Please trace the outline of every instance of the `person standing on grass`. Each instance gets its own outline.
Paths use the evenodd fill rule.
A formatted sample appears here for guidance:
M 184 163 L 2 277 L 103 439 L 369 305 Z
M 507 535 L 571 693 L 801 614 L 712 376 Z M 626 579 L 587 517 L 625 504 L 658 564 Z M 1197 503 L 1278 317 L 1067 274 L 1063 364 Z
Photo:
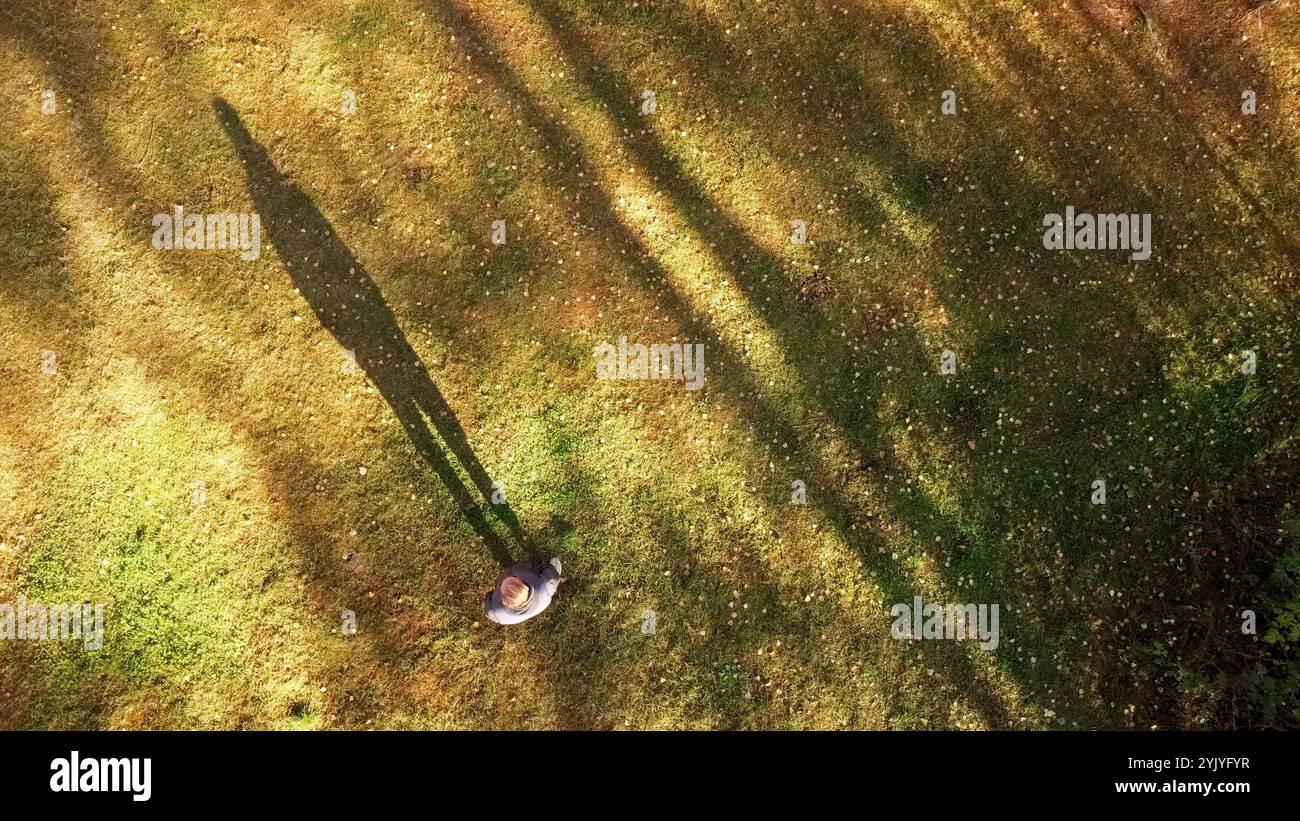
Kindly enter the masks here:
M 566 580 L 562 575 L 561 561 L 557 558 L 553 558 L 538 572 L 530 562 L 523 562 L 510 567 L 486 597 L 487 618 L 496 623 L 506 625 L 522 622 L 542 612 L 550 603 L 560 583 Z

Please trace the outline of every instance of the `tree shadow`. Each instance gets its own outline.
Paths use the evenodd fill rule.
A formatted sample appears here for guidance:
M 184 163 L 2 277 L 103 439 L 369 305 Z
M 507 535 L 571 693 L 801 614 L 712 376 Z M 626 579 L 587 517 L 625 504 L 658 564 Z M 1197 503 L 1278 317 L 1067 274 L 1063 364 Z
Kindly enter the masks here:
M 909 601 L 921 589 L 905 568 L 878 556 L 886 556 L 883 539 L 859 514 L 857 503 L 812 450 L 798 445 L 802 438 L 785 412 L 766 399 L 745 358 L 715 332 L 708 378 L 722 382 L 721 392 L 736 398 L 739 415 L 771 440 L 792 443 L 810 488 L 824 489 L 813 498 L 842 539 L 857 550 L 862 567 L 882 592 L 885 605 Z M 659 179 L 667 196 L 695 231 L 731 253 L 725 263 L 751 303 L 787 342 L 798 330 L 800 338 L 831 338 L 829 322 L 821 311 L 795 308 L 799 303 L 783 289 L 752 271 L 780 270 L 780 264 L 695 185 L 690 183 L 680 165 L 651 137 L 631 142 L 632 156 L 637 165 Z M 584 141 L 543 109 L 522 79 L 496 52 L 478 23 L 453 0 L 431 0 L 432 7 L 498 88 L 516 102 L 522 122 L 536 130 L 550 147 L 581 146 Z M 608 195 L 596 185 L 583 201 L 584 219 L 615 236 L 640 264 L 638 268 L 669 314 L 676 316 L 684 326 L 711 330 L 711 319 L 696 313 L 674 287 L 657 287 L 672 280 L 652 251 L 625 226 Z M 591 50 L 562 26 L 554 8 L 542 3 L 537 7 L 575 71 L 619 126 L 631 132 L 636 125 L 631 93 L 614 77 L 604 73 Z M 971 705 L 990 727 L 1012 727 L 1012 715 L 966 650 L 946 642 L 929 650 L 943 679 L 971 700 Z M 593 175 L 580 149 L 558 174 L 576 188 Z M 836 420 L 843 430 L 861 430 L 871 414 L 865 409 L 845 404 Z M 805 381 L 817 381 L 813 362 L 799 362 Z M 899 343 L 921 354 L 921 340 L 909 335 Z M 829 345 L 810 346 L 809 357 L 828 350 Z M 871 449 L 855 438 L 854 443 L 862 454 Z M 797 328 L 800 320 L 814 329 Z
M 353 357 L 393 410 L 415 447 L 437 474 L 469 522 L 500 564 L 510 564 L 511 552 L 484 512 L 488 509 L 506 527 L 515 543 L 531 555 L 531 547 L 509 503 L 493 504 L 494 484 L 466 438 L 463 428 L 399 326 L 380 290 L 314 203 L 297 185 L 280 173 L 264 147 L 252 137 L 234 109 L 220 97 L 211 103 L 244 165 L 253 202 L 296 288 L 310 305 L 320 322 Z M 448 452 L 466 473 L 481 502 L 457 473 Z
M 1072 634 L 1072 624 L 1120 623 L 1132 607 L 1116 607 L 1104 601 L 1082 602 L 1057 595 L 1046 606 L 1018 607 L 1026 582 L 1015 567 L 1015 581 L 1006 572 L 1014 554 L 987 539 L 979 539 L 979 550 L 968 551 L 964 531 L 977 530 L 1008 535 L 1026 530 L 1023 511 L 1034 509 L 1033 531 L 1047 533 L 1066 548 L 1063 563 L 1075 570 L 1104 553 L 1108 541 L 1118 541 L 1134 527 L 1146 533 L 1167 531 L 1170 524 L 1137 510 L 1130 490 L 1126 499 L 1115 498 L 1110 521 L 1099 523 L 1086 516 L 1086 500 L 1082 495 L 1057 501 L 1021 485 L 1013 499 L 1001 500 L 1006 488 L 992 479 L 1003 465 L 984 448 L 978 457 L 952 445 L 968 438 L 974 441 L 981 417 L 989 430 L 1008 400 L 1025 401 L 1005 384 L 989 399 L 980 385 L 999 384 L 999 368 L 1020 367 L 1018 352 L 1031 343 L 1032 348 L 1052 347 L 1052 338 L 1025 327 L 1013 332 L 986 327 L 976 306 L 963 304 L 954 287 L 938 298 L 950 314 L 960 316 L 976 331 L 971 353 L 983 378 L 955 380 L 932 407 L 905 394 L 898 394 L 911 423 L 937 441 L 950 443 L 938 451 L 963 477 L 963 484 L 973 492 L 960 493 L 962 513 L 954 519 L 927 493 L 909 488 L 902 494 L 887 492 L 882 496 L 893 519 L 922 534 L 921 544 L 942 540 L 945 545 L 957 544 L 964 553 L 938 572 L 950 582 L 960 583 L 964 573 L 995 557 L 1003 578 L 985 588 L 1023 614 L 1024 621 L 1012 626 L 1026 657 L 998 655 L 998 666 L 1024 684 L 1030 681 L 1034 656 L 1042 657 L 1045 650 L 1058 650 Z M 833 357 L 837 347 L 849 358 L 849 344 L 835 342 L 831 314 L 798 304 L 782 286 L 785 263 L 769 252 L 737 221 L 730 220 L 721 200 L 716 201 L 694 182 L 671 150 L 656 141 L 653 131 L 642 127 L 634 112 L 632 87 L 600 62 L 574 18 L 543 2 L 537 5 L 575 71 L 627 135 L 633 159 L 658 181 L 666 181 L 663 190 L 690 225 L 722 253 L 729 252 L 726 263 L 752 304 L 784 339 L 806 341 L 797 349 L 811 349 L 808 339 L 826 343 L 816 348 L 820 357 Z M 1149 396 L 1158 396 L 1168 387 L 1161 375 L 1160 340 L 1143 324 L 1137 307 L 1102 294 L 1087 305 L 1123 329 L 1137 354 L 1132 373 L 1098 380 L 1086 377 L 1079 386 L 1088 403 L 1105 407 L 1123 423 L 1139 416 Z M 926 169 L 945 167 L 910 150 L 879 113 L 886 105 L 852 105 L 870 97 L 864 77 L 855 79 L 850 68 L 837 70 L 858 93 L 835 98 L 834 107 L 824 112 L 792 106 L 792 117 L 766 120 L 781 123 L 777 128 L 756 125 L 770 143 L 776 132 L 797 123 L 799 132 L 816 128 L 814 114 L 838 121 L 840 112 L 853 112 L 850 122 L 868 122 L 879 130 L 869 139 L 855 139 L 852 130 L 845 135 L 846 145 L 872 155 L 905 181 L 929 181 Z M 1088 456 L 1080 464 L 1108 465 L 1115 457 L 1088 453 L 1112 434 L 1123 440 L 1131 433 L 1120 425 L 1100 423 L 1077 412 L 1072 420 L 1046 424 L 1037 432 L 1045 437 L 1031 444 L 1017 443 L 1024 455 L 1018 468 L 1048 475 L 1059 466 L 1063 447 Z M 872 436 L 862 433 L 877 428 L 847 385 L 844 391 L 829 391 L 823 409 L 844 428 L 870 472 L 907 476 L 912 472 L 901 455 L 886 456 L 891 447 L 881 440 L 880 461 L 871 458 Z M 1110 656 L 1088 648 L 1088 660 L 1076 659 L 1092 668 L 1103 703 L 1142 689 L 1143 681 Z M 981 186 L 992 191 L 1015 190 L 1017 200 L 1048 204 L 1056 197 L 1048 182 L 1031 179 L 1007 182 L 993 172 L 980 175 Z M 1122 192 L 1131 202 L 1150 203 L 1150 193 L 1119 173 L 1106 175 L 1109 192 Z M 1050 296 L 1045 287 L 1041 298 L 1035 298 L 1032 309 L 1068 326 L 1068 309 Z M 826 363 L 790 356 L 809 384 L 825 379 Z M 1049 276 L 1055 281 L 1054 261 L 1037 260 L 1029 253 L 1025 272 L 1044 284 Z M 973 248 L 953 235 L 939 236 L 933 246 L 969 256 Z M 827 45 L 818 58 L 805 61 L 821 67 L 835 64 L 834 36 L 816 40 Z M 1005 159 L 983 150 L 973 170 L 994 172 Z M 905 40 L 913 56 L 930 54 L 927 43 L 915 37 Z M 923 185 L 920 197 L 906 197 L 910 207 L 928 212 L 930 203 Z M 1038 506 L 1046 503 L 1063 525 L 1038 521 Z M 914 358 L 925 355 L 924 346 L 909 338 L 907 346 Z M 833 175 L 807 171 L 832 192 L 840 188 L 825 185 Z M 963 76 L 959 64 L 946 62 L 945 76 Z M 718 71 L 701 71 L 696 76 L 709 83 L 719 79 Z M 693 51 L 704 28 L 697 25 L 689 29 Z M 890 388 L 890 379 L 874 381 L 872 395 Z M 870 400 L 872 409 L 884 408 L 883 396 Z M 1065 178 L 1070 166 L 1059 166 L 1056 177 Z M 949 431 L 953 425 L 969 434 L 955 437 Z M 721 38 L 705 34 L 703 39 L 717 44 Z M 717 108 L 726 109 L 726 100 L 718 100 Z M 891 30 L 894 38 L 903 36 L 897 28 Z M 1117 571 L 1107 578 L 1116 585 Z M 1081 367 L 1081 376 L 1095 368 Z M 1005 120 L 1015 123 L 1012 111 Z M 717 54 L 718 46 L 704 51 Z M 1061 591 L 1054 583 L 1047 589 Z
M 1260 57 L 1257 49 L 1244 47 L 1229 24 L 1197 33 L 1201 40 L 1194 43 L 1180 28 L 1189 21 L 1178 16 L 1179 9 L 1173 9 L 1173 25 L 1162 32 L 1161 47 L 1167 50 L 1170 66 L 1162 67 L 1120 41 L 1113 27 L 1106 25 L 1087 4 L 1071 0 L 1068 6 L 1106 42 L 1106 53 L 1149 87 L 1160 87 L 1171 74 L 1186 89 L 1225 102 L 1224 110 L 1236 113 L 1242 91 L 1252 89 L 1265 101 L 1282 101 L 1287 97 L 1268 74 L 1257 72 L 1252 66 Z M 1250 214 L 1266 231 L 1275 251 L 1293 265 L 1300 264 L 1300 250 L 1289 225 L 1280 224 L 1272 208 L 1258 197 L 1231 164 L 1238 158 L 1225 156 L 1223 151 L 1215 147 L 1215 129 L 1229 132 L 1228 141 L 1235 146 L 1245 141 L 1231 134 L 1231 120 L 1221 114 L 1208 127 L 1167 94 L 1153 96 L 1152 104 L 1158 106 L 1168 120 L 1198 138 L 1204 166 L 1213 171 L 1247 207 Z M 1276 116 L 1256 115 L 1262 125 L 1248 127 L 1258 129 L 1265 126 L 1277 132 L 1273 138 L 1281 143 L 1274 149 L 1284 155 L 1295 148 L 1291 135 Z
M 979 429 L 990 430 L 1009 401 L 1018 402 L 1029 415 L 1034 396 L 1022 397 L 997 375 L 1002 371 L 1021 368 L 1022 359 L 1017 352 L 1027 348 L 1053 347 L 1053 338 L 1041 329 L 1018 326 L 1013 331 L 987 326 L 978 304 L 961 296 L 972 288 L 987 293 L 987 286 L 970 275 L 954 278 L 954 287 L 941 289 L 938 300 L 950 315 L 961 317 L 974 334 L 973 344 L 963 347 L 963 356 L 976 363 L 980 379 L 956 379 L 933 406 L 899 393 L 910 422 L 933 439 L 950 445 L 937 451 L 959 472 L 964 468 L 963 485 L 971 491 L 960 493 L 963 521 L 951 521 L 925 492 L 884 495 L 892 517 L 923 533 L 922 544 L 940 536 L 945 544 L 961 543 L 962 530 L 972 526 L 1008 536 L 1029 529 L 1037 533 L 1053 533 L 1050 539 L 1066 547 L 1065 565 L 1082 569 L 1086 558 L 1093 561 L 1108 548 L 1108 541 L 1121 541 L 1132 529 L 1154 537 L 1171 529 L 1171 523 L 1115 498 L 1110 521 L 1100 522 L 1085 517 L 1087 502 L 1083 494 L 1056 500 L 1023 482 L 1013 497 L 1003 500 L 1006 484 L 1000 485 L 1004 465 L 984 447 L 977 456 L 955 445 L 968 438 L 973 442 Z M 823 340 L 826 348 L 816 347 L 819 357 L 833 358 L 837 347 L 848 358 L 848 345 L 824 333 L 833 314 L 801 306 L 782 288 L 785 262 L 765 250 L 739 220 L 729 220 L 721 200 L 715 201 L 690 175 L 671 149 L 657 142 L 653 130 L 644 128 L 635 113 L 633 87 L 614 70 L 604 68 L 590 44 L 602 39 L 584 33 L 577 14 L 563 13 L 556 4 L 536 4 L 577 74 L 628 137 L 632 158 L 658 181 L 666 181 L 663 190 L 693 228 L 721 252 L 729 252 L 727 264 L 757 311 L 764 314 L 778 334 L 791 340 Z M 1077 466 L 1098 465 L 1101 470 L 1116 458 L 1100 449 L 1103 438 L 1131 442 L 1133 420 L 1147 417 L 1142 408 L 1150 397 L 1160 397 L 1170 388 L 1161 372 L 1163 340 L 1143 322 L 1139 307 L 1124 300 L 1125 293 L 1102 293 L 1088 297 L 1086 313 L 1105 318 L 1107 327 L 1119 325 L 1136 354 L 1131 372 L 1096 379 L 1094 366 L 1081 360 L 1072 393 L 1081 392 L 1078 408 L 1064 408 L 1039 420 L 1038 439 L 1018 443 L 1018 470 L 1046 476 L 1059 467 L 1063 453 L 1086 455 Z M 924 151 L 911 147 L 880 113 L 889 110 L 887 95 L 872 94 L 874 76 L 860 76 L 848 65 L 840 66 L 835 56 L 841 38 L 820 31 L 810 54 L 800 50 L 801 42 L 780 43 L 773 51 L 799 55 L 805 66 L 825 67 L 848 91 L 819 105 L 815 100 L 792 101 L 788 116 L 772 117 L 752 124 L 733 117 L 732 124 L 760 135 L 768 145 L 783 131 L 817 131 L 817 119 L 871 124 L 871 138 L 865 138 L 861 130 L 845 129 L 842 148 L 869 154 L 904 181 L 903 191 L 917 190 L 920 195 L 903 198 L 920 215 L 933 215 L 937 198 L 927 191 L 931 176 L 926 169 L 947 169 L 945 162 L 927 160 Z M 956 151 L 952 174 L 966 168 L 977 176 L 981 188 L 999 195 L 986 195 L 988 211 L 1018 222 L 1025 218 L 1001 199 L 1009 193 L 1019 202 L 1048 204 L 1059 199 L 1055 187 L 1069 179 L 1076 165 L 1053 158 L 1046 178 L 1005 176 L 1004 140 L 990 143 L 982 135 L 1005 134 L 1004 123 L 1017 124 L 1015 106 L 1001 112 L 1003 123 L 992 117 L 981 120 L 980 141 L 971 146 L 971 160 L 960 162 L 962 151 Z M 677 37 L 659 37 L 658 42 L 690 43 L 681 49 L 685 61 L 701 50 L 714 58 L 690 77 L 713 90 L 716 98 L 706 111 L 729 110 L 733 100 L 761 92 L 760 83 L 740 77 L 729 86 L 726 72 L 716 71 L 724 41 L 717 32 L 710 34 L 707 25 L 694 21 L 669 30 Z M 1056 595 L 1048 607 L 1024 614 L 1035 622 L 1037 636 L 1016 632 L 1039 651 L 1059 648 L 1070 635 L 1070 625 L 1092 623 L 1102 615 L 1105 623 L 1117 623 L 1133 606 L 1115 607 L 1105 602 L 1077 602 Z M 881 450 L 881 461 L 873 461 L 871 437 L 860 432 L 874 430 L 871 413 L 865 413 L 851 390 L 830 391 L 824 407 L 829 417 L 841 424 L 873 472 L 908 475 L 910 471 L 900 457 L 886 457 L 887 443 Z M 1051 328 L 1071 331 L 1070 303 L 1060 299 L 1047 282 L 1055 284 L 1062 262 L 1028 253 L 1017 256 L 1025 268 L 1011 271 L 1018 278 L 1030 276 L 1042 290 L 1025 309 L 1051 319 Z M 890 26 L 888 36 L 924 67 L 943 65 L 943 70 L 918 72 L 921 77 L 979 77 L 959 60 L 931 52 L 928 37 L 908 36 L 906 27 Z M 1096 182 L 1092 195 L 1107 200 L 1119 195 L 1146 210 L 1157 210 L 1153 195 L 1143 180 L 1127 179 L 1123 169 L 1103 165 L 1100 172 L 1090 166 L 1090 175 Z M 1107 702 L 1144 688 L 1141 678 L 1088 648 L 1089 664 L 1098 671 L 1097 682 Z M 1022 85 L 1044 111 L 1054 111 L 1050 95 L 1039 96 L 1039 78 L 1054 76 L 1045 60 L 1017 52 L 1007 57 L 1011 72 L 1021 74 Z M 933 239 L 933 249 L 980 268 L 969 238 L 946 232 Z M 831 172 L 816 163 L 796 169 L 800 175 L 816 178 L 830 195 L 842 190 Z M 827 363 L 791 356 L 791 361 L 802 370 L 806 383 L 826 379 Z M 1005 671 L 1025 682 L 1033 659 L 1030 652 L 1027 664 L 1000 654 L 998 661 Z M 991 588 L 1004 603 L 1026 586 L 1016 567 L 1017 580 L 1008 586 L 1010 578 Z M 943 575 L 958 582 L 964 570 L 976 564 L 959 558 Z M 1170 116 L 1168 128 L 1155 135 L 1190 130 L 1190 120 Z M 1100 422 L 1084 413 L 1089 405 L 1106 408 L 1111 417 Z M 1014 554 L 986 539 L 985 549 L 995 550 L 1004 566 Z M 1108 84 L 1098 100 L 1112 106 L 1119 92 Z M 854 20 L 863 32 L 879 28 L 865 13 Z M 872 214 L 868 199 L 860 199 L 849 210 Z M 1011 39 L 994 32 L 984 32 L 991 42 L 1005 44 Z M 1038 514 L 1039 505 L 1046 505 L 1055 516 L 1044 522 Z M 1286 255 L 1286 240 L 1270 229 L 1277 247 Z M 893 80 L 902 86 L 911 78 L 900 70 Z M 1237 191 L 1258 212 L 1262 208 L 1244 192 Z M 873 387 L 887 391 L 889 379 L 873 382 Z M 1036 376 L 1028 386 L 1034 393 L 1042 387 Z M 924 355 L 924 347 L 910 340 L 914 353 Z M 871 220 L 847 218 L 865 229 Z M 1117 585 L 1119 571 L 1113 570 L 1107 580 Z M 881 397 L 872 400 L 873 409 L 885 406 Z M 1111 120 L 1097 117 L 1103 132 Z M 1033 521 L 1025 522 L 1024 512 L 1033 509 Z M 1195 294 L 1201 279 L 1189 286 L 1189 294 Z M 994 394 L 980 388 L 988 385 L 999 386 Z M 1158 428 L 1146 426 L 1145 435 L 1160 432 Z M 1101 340 L 1094 335 L 1087 343 L 1096 347 Z M 955 436 L 948 432 L 954 427 L 967 435 Z M 1148 268 L 1144 279 L 1155 280 L 1155 274 Z M 986 95 L 980 99 L 1002 100 L 1000 95 Z M 1177 179 L 1178 169 L 1167 171 L 1168 177 Z M 746 63 L 745 72 L 762 71 Z M 1013 125 L 1016 130 L 1031 131 L 1028 127 Z M 1169 152 L 1159 152 L 1160 157 L 1170 159 Z

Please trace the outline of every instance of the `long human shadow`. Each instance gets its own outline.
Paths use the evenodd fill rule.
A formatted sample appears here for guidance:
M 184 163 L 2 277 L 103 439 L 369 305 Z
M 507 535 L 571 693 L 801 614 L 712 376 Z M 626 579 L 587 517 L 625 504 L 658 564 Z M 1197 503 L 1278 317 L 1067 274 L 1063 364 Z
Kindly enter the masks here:
M 376 284 L 312 201 L 297 185 L 280 173 L 264 147 L 252 137 L 238 115 L 224 99 L 214 97 L 212 105 L 244 165 L 252 199 L 270 239 L 294 283 L 320 321 L 346 351 L 352 351 L 356 361 L 393 410 L 413 444 L 437 474 L 473 528 L 503 566 L 511 561 L 510 549 L 485 516 L 485 506 L 507 527 L 516 543 L 527 553 L 530 546 L 509 504 L 492 504 L 493 482 L 469 444 L 465 432 L 402 331 Z M 448 456 L 448 451 L 466 472 L 481 501 L 461 479 Z

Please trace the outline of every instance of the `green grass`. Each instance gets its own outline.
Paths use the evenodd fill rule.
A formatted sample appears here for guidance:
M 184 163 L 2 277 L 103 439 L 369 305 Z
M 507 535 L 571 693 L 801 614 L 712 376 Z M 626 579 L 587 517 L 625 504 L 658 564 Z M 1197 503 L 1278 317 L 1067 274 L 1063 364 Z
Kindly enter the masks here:
M 1295 726 L 1296 320 L 1297 4 L 1279 1 L 1247 25 L 1220 2 L 1194 16 L 1170 7 L 1164 59 L 1138 24 L 1086 0 L 1062 4 L 873 2 L 836 5 L 565 2 L 256 2 L 236 16 L 206 1 L 142 10 L 111 0 L 57 18 L 42 5 L 0 12 L 4 98 L 14 103 L 0 145 L 1 270 L 0 599 L 107 602 L 106 648 L 95 654 L 69 643 L 0 643 L 0 726 L 31 728 L 1102 728 Z M 178 203 L 191 210 L 264 212 L 263 257 L 249 264 L 223 252 L 154 253 L 148 219 Z M 1040 218 L 1070 203 L 1081 210 L 1154 212 L 1156 255 L 1140 264 L 1118 252 L 1044 253 Z M 595 380 L 592 348 L 620 337 L 706 344 L 706 387 Z M 494 540 L 515 558 L 561 556 L 569 580 L 545 615 L 509 630 L 485 621 L 481 599 L 499 572 Z M 1002 646 L 890 640 L 890 605 L 913 598 L 1001 604 Z M 484 504 L 481 527 L 464 514 L 455 487 L 477 498 L 476 469 L 457 456 L 441 474 L 408 426 L 419 422 L 444 452 L 467 449 L 506 490 L 510 512 Z M 448 407 L 399 417 L 390 402 L 425 373 Z M 212 110 L 224 99 L 266 156 L 232 138 Z M 369 374 L 341 370 L 346 345 L 383 361 Z M 1244 119 L 1234 106 L 1243 86 L 1260 92 L 1260 114 Z M 1260 613 L 1260 636 L 1240 634 L 1241 609 Z M 807 220 L 810 244 L 789 244 L 789 220 Z M 59 91 L 60 115 L 40 115 L 42 89 Z M 940 92 L 958 91 L 959 115 L 939 115 Z M 657 91 L 657 114 L 638 113 L 641 90 Z M 492 220 L 508 221 L 507 245 L 489 242 Z M 957 352 L 958 374 L 939 374 L 942 350 Z M 40 373 L 43 349 L 59 353 L 58 374 Z M 1257 373 L 1240 373 L 1241 350 L 1258 351 Z M 1096 478 L 1107 480 L 1107 506 L 1088 501 Z M 794 479 L 807 483 L 807 505 L 789 504 Z M 357 114 L 339 111 L 343 89 L 357 92 Z M 341 634 L 343 610 L 357 613 L 358 635 Z

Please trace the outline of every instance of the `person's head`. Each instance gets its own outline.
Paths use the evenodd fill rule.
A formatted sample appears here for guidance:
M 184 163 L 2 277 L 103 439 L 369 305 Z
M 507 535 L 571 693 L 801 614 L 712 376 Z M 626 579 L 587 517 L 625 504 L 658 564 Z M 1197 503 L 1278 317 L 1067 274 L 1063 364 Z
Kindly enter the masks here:
M 502 581 L 500 587 L 500 593 L 502 601 L 506 606 L 515 609 L 521 609 L 525 607 L 531 596 L 531 589 L 526 583 L 514 576 L 506 576 Z

